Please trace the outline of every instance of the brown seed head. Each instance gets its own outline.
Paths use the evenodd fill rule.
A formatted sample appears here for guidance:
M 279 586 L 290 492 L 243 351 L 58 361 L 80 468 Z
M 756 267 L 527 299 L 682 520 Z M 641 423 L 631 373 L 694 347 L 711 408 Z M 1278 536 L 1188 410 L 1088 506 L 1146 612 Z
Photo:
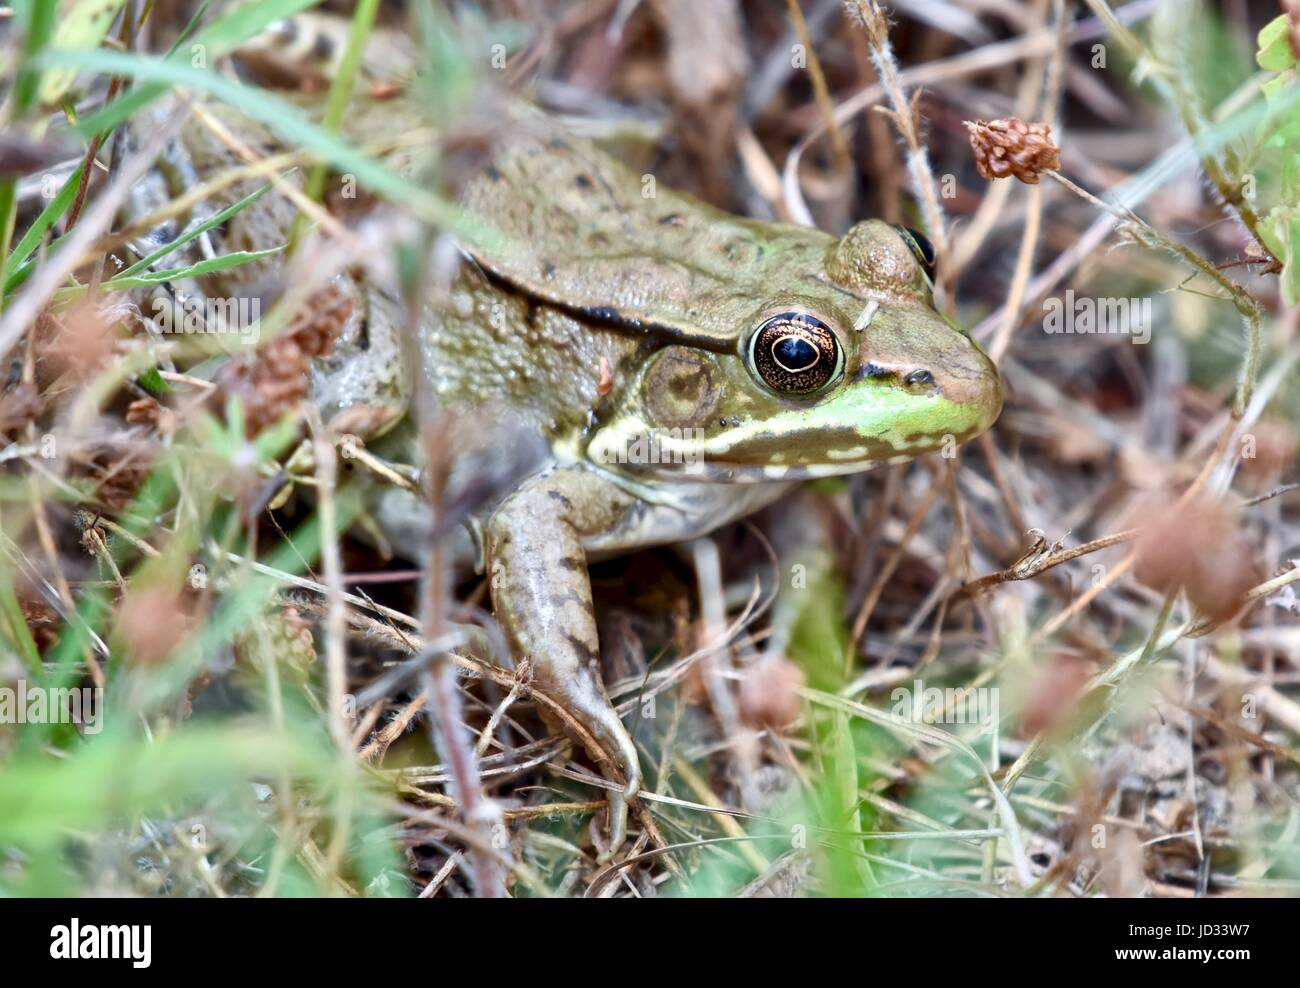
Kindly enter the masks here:
M 244 406 L 247 436 L 253 437 L 287 413 L 298 409 L 308 396 L 311 359 L 329 354 L 357 303 L 335 284 L 331 283 L 311 297 L 294 326 L 258 348 L 257 352 L 234 358 L 218 372 L 217 381 L 221 393 L 238 397 Z
M 119 607 L 117 619 L 117 634 L 125 648 L 127 662 L 136 665 L 155 665 L 165 661 L 190 630 L 193 615 L 192 610 L 182 593 L 176 588 L 160 585 L 139 588 L 133 587 L 126 594 Z
M 748 725 L 778 729 L 787 727 L 800 717 L 801 699 L 798 691 L 804 684 L 804 677 L 800 668 L 787 659 L 778 656 L 763 659 L 748 670 L 739 688 L 739 706 L 741 718 Z
M 1069 719 L 1077 708 L 1083 689 L 1094 671 L 1091 663 L 1077 656 L 1062 653 L 1054 655 L 1045 665 L 1037 669 L 1029 686 L 1017 731 L 1018 737 L 1029 738 L 1055 728 Z
M 1014 177 L 1028 184 L 1038 184 L 1040 173 L 1045 169 L 1060 169 L 1060 150 L 1051 137 L 1050 128 L 1047 124 L 1027 123 L 1016 116 L 992 121 L 965 121 L 979 176 L 987 180 Z
M 1197 496 L 1173 507 L 1174 495 L 1166 494 L 1148 499 L 1139 509 L 1142 532 L 1135 546 L 1137 557 L 1135 575 L 1140 582 L 1162 592 L 1184 589 L 1190 602 L 1206 617 L 1215 621 L 1224 621 L 1231 617 L 1243 603 L 1246 592 L 1258 582 L 1260 575 L 1250 546 L 1240 528 L 1237 513 L 1228 505 L 1205 496 Z

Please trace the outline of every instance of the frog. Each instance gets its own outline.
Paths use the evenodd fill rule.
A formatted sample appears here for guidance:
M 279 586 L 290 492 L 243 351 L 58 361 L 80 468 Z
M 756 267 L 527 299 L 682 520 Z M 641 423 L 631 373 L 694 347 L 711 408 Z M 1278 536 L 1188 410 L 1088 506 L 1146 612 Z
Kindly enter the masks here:
M 558 700 L 580 725 L 587 746 L 610 780 L 608 855 L 625 839 L 628 807 L 644 781 L 635 742 L 604 691 L 588 563 L 633 550 L 696 539 L 768 505 L 805 480 L 848 474 L 954 447 L 984 432 L 997 418 L 1003 397 L 997 368 L 976 343 L 936 309 L 933 298 L 933 250 L 921 233 L 868 218 L 841 235 L 731 215 L 669 188 L 644 198 L 642 177 L 588 141 L 547 128 L 516 128 L 465 192 L 462 206 L 517 246 L 509 251 L 463 244 L 466 261 L 440 314 L 420 327 L 419 370 L 443 409 L 507 408 L 546 445 L 547 455 L 513 489 L 483 509 L 474 524 L 494 611 L 516 662 L 529 660 L 534 688 Z
M 598 145 L 536 111 L 514 116 L 461 196 L 461 208 L 493 236 L 460 238 L 458 273 L 437 299 L 417 308 L 414 326 L 390 292 L 358 280 L 350 290 L 369 301 L 334 353 L 313 369 L 313 397 L 327 419 L 353 407 L 383 406 L 393 427 L 373 442 L 399 462 L 421 462 L 413 398 L 423 387 L 442 411 L 474 417 L 509 414 L 512 432 L 540 450 L 508 485 L 474 508 L 454 539 L 453 563 L 484 575 L 495 617 L 517 669 L 528 663 L 528 688 L 564 711 L 563 726 L 592 757 L 607 785 L 606 841 L 596 860 L 609 861 L 627 841 L 629 812 L 645 782 L 637 745 L 606 692 L 588 566 L 611 556 L 699 539 L 772 503 L 809 479 L 847 475 L 953 448 L 989 430 L 1003 405 L 999 371 L 980 346 L 934 303 L 934 249 L 922 233 L 867 217 L 840 234 L 731 213 L 651 182 Z M 430 525 L 428 507 L 412 489 L 388 487 L 375 495 L 374 516 L 396 545 L 418 555 Z M 272 192 L 240 226 L 284 235 L 284 203 Z

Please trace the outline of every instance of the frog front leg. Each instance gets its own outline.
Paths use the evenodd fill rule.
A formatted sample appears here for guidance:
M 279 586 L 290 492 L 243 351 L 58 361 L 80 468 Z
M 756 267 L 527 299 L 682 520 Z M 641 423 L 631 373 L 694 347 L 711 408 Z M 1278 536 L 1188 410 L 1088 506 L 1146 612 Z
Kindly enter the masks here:
M 527 658 L 531 662 L 534 689 L 563 706 L 588 736 L 578 738 L 602 767 L 602 774 L 622 787 L 609 793 L 610 844 L 599 860 L 609 860 L 626 837 L 627 800 L 640 789 L 641 775 L 635 745 L 607 697 L 600 672 L 599 649 L 584 542 L 614 527 L 632 504 L 629 495 L 593 473 L 579 468 L 556 469 L 533 480 L 502 502 L 485 525 L 485 546 L 490 588 L 496 615 L 517 661 Z

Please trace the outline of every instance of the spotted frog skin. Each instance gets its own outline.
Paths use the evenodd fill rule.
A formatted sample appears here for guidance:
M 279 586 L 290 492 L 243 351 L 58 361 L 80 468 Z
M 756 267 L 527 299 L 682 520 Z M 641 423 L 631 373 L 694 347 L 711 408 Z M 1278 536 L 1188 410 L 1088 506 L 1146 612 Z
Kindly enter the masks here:
M 465 259 L 449 296 L 417 326 L 415 351 L 401 343 L 399 308 L 373 287 L 357 288 L 371 303 L 364 331 L 318 370 L 313 386 L 329 415 L 351 405 L 385 403 L 403 411 L 416 385 L 429 388 L 444 411 L 485 415 L 509 412 L 519 433 L 535 437 L 545 452 L 522 479 L 481 506 L 470 521 L 495 613 L 516 663 L 529 660 L 533 688 L 555 700 L 573 719 L 567 726 L 611 782 L 608 858 L 625 840 L 628 804 L 643 784 L 637 747 L 605 694 L 587 565 L 593 558 L 699 537 L 774 500 L 803 479 L 851 473 L 929 453 L 978 436 L 995 421 L 1002 401 L 998 372 L 981 349 L 933 307 L 928 244 L 920 236 L 873 219 L 859 222 L 839 237 L 812 229 L 735 217 L 663 187 L 647 198 L 642 176 L 536 114 L 524 113 L 506 129 L 487 167 L 468 187 L 462 204 L 496 236 L 462 244 Z M 401 545 L 415 546 L 409 521 L 423 509 L 407 491 L 389 491 L 378 497 L 376 514 Z M 264 220 L 285 202 L 270 194 L 253 208 L 271 233 L 285 225 Z

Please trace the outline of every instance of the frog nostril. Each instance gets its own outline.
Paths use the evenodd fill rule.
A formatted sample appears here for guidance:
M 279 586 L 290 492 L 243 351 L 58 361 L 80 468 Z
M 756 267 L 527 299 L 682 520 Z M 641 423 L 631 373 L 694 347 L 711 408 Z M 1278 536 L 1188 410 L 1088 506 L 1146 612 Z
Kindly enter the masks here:
M 905 383 L 910 386 L 927 387 L 933 386 L 935 382 L 934 376 L 930 371 L 923 369 L 919 369 L 909 373 L 905 379 Z

